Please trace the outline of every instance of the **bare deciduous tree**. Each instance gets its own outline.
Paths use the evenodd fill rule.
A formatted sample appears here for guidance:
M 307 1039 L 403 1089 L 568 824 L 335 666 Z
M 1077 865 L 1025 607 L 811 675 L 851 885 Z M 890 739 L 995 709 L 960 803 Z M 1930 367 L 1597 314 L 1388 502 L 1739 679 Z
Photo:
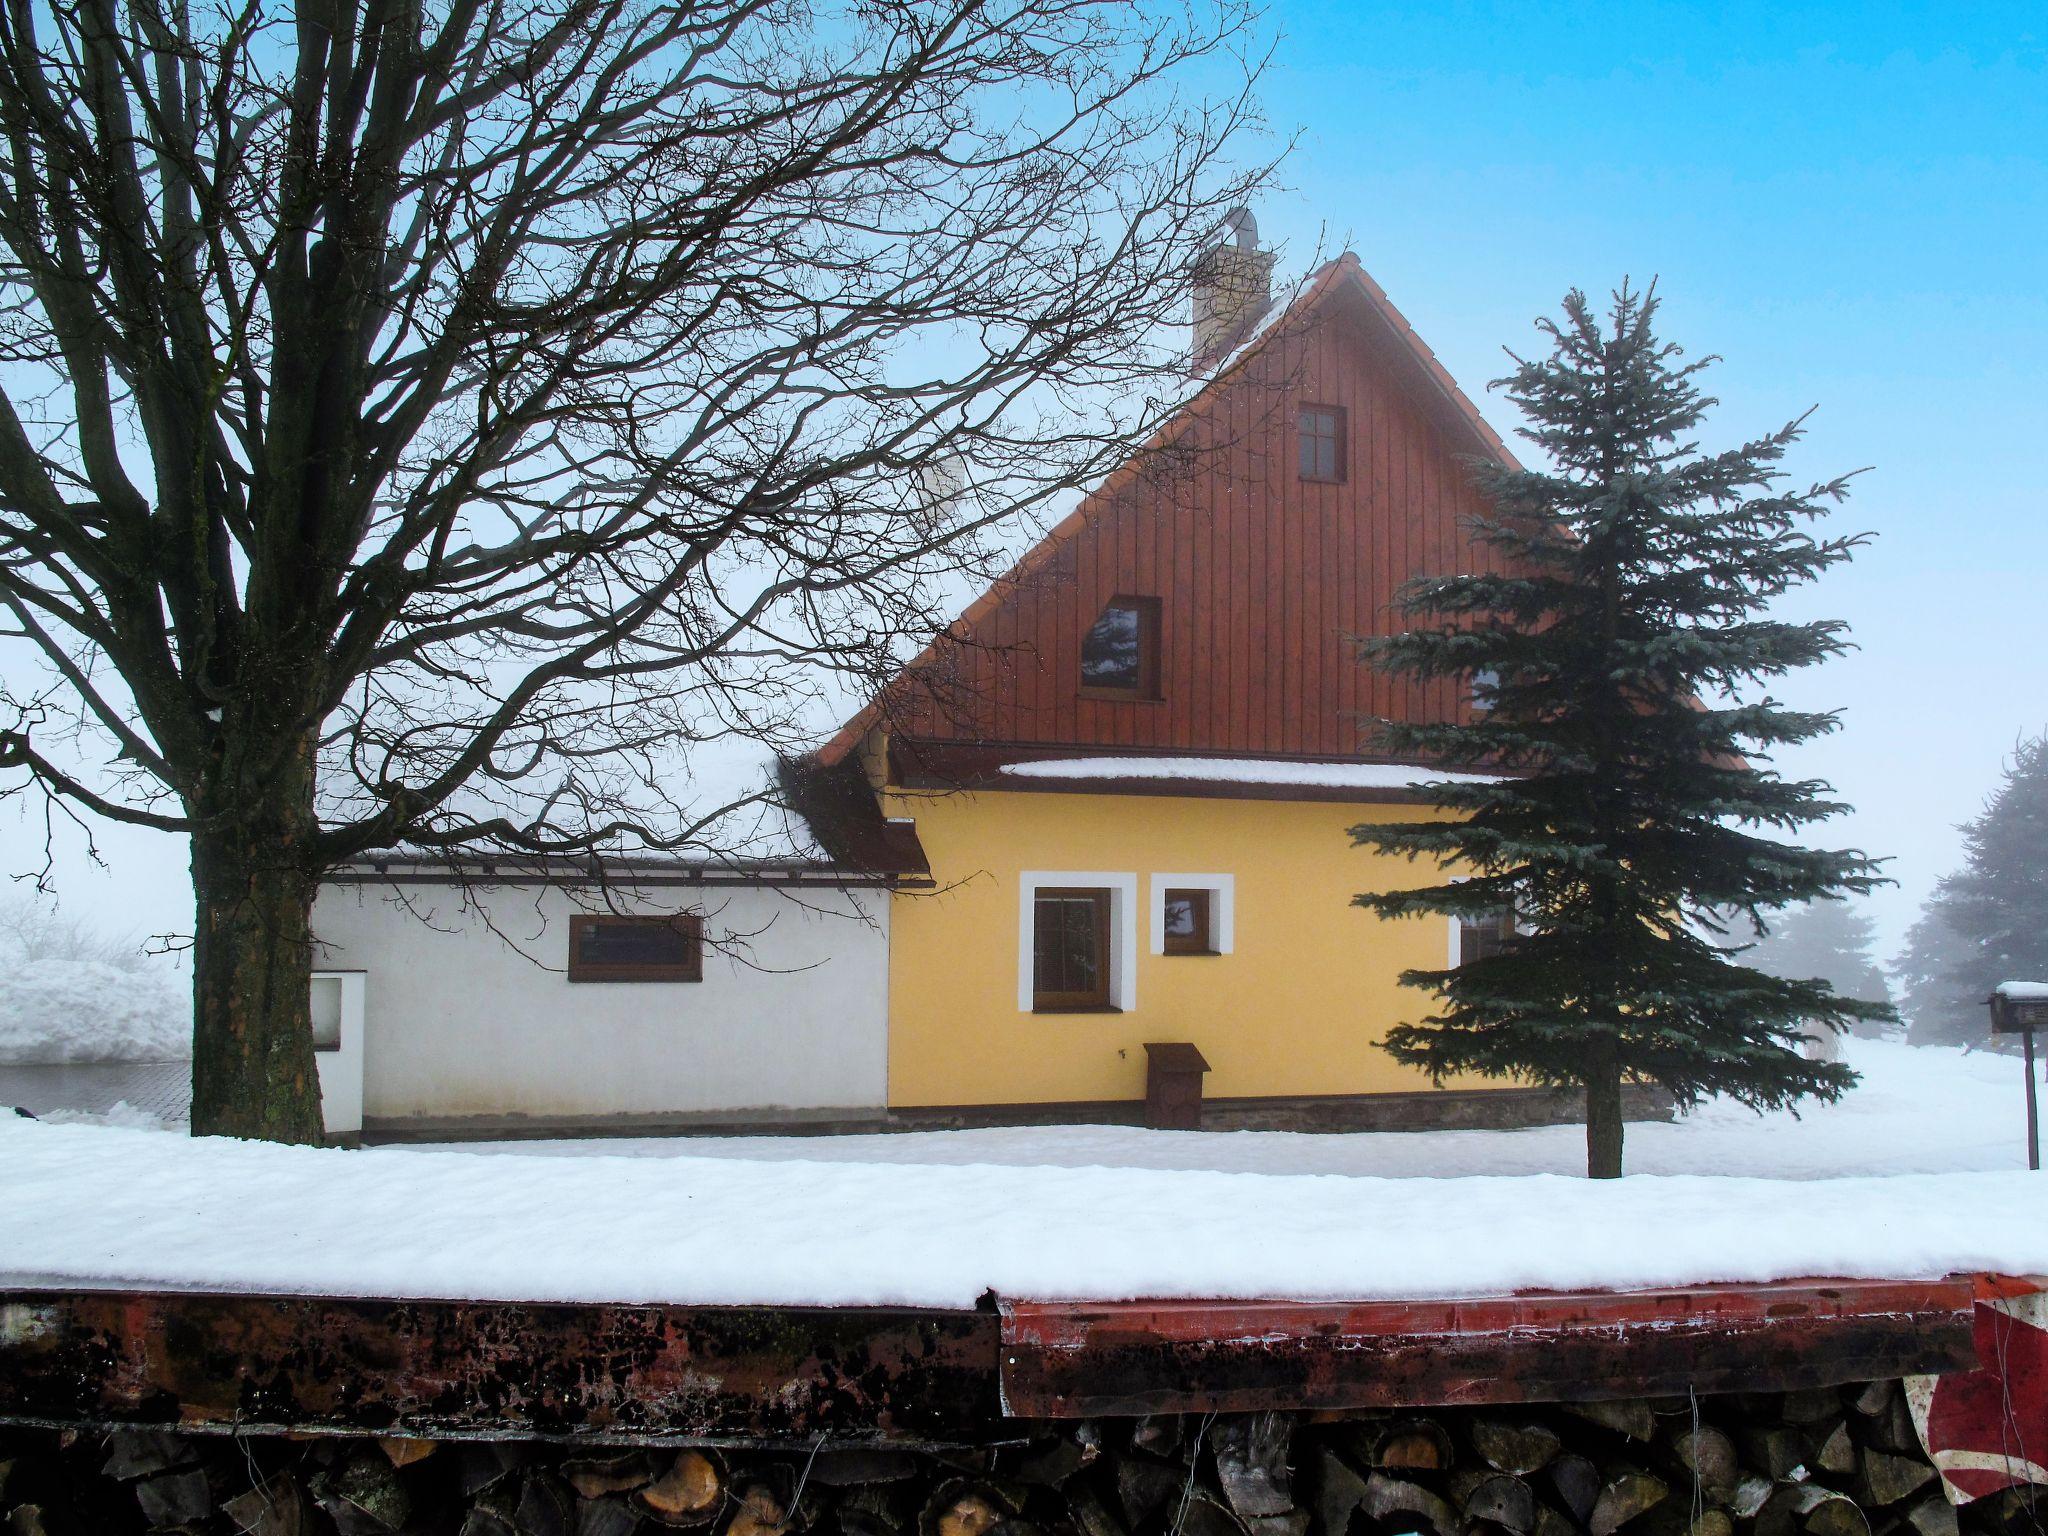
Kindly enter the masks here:
M 47 676 L 0 695 L 6 792 L 191 837 L 196 903 L 195 1131 L 310 1141 L 321 1129 L 307 1006 L 310 904 L 324 869 L 393 844 L 536 854 L 719 847 L 723 822 L 688 790 L 690 753 L 732 735 L 777 742 L 823 677 L 870 674 L 932 624 L 935 583 L 984 570 L 996 521 L 1041 507 L 1101 474 L 1162 420 L 1192 258 L 1267 173 L 1240 149 L 1254 118 L 1256 17 L 1242 0 L 1157 6 L 1122 0 L 521 0 L 310 0 L 283 12 L 256 0 L 23 0 L 0 11 L 0 603 Z

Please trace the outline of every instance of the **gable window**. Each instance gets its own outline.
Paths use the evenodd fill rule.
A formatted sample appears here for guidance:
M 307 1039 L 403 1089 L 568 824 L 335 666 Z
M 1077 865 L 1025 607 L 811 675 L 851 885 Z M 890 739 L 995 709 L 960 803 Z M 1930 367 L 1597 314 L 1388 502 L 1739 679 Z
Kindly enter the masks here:
M 1504 908 L 1481 915 L 1465 915 L 1455 919 L 1453 963 L 1460 966 L 1499 955 L 1514 946 L 1518 930 L 1514 912 Z
M 1041 1012 L 1103 1010 L 1111 1009 L 1111 892 L 1106 888 L 1040 887 L 1033 893 L 1032 968 L 1032 1010 Z
M 1081 649 L 1081 688 L 1084 695 L 1149 700 L 1159 698 L 1159 652 L 1160 606 L 1158 598 L 1117 596 L 1105 607 L 1084 636 Z
M 703 935 L 701 915 L 687 913 L 668 916 L 624 916 L 604 914 L 578 914 L 571 917 L 567 977 L 572 982 L 701 982 Z
M 1211 955 L 1219 953 L 1214 940 L 1212 891 L 1205 888 L 1167 888 L 1162 895 L 1162 953 L 1169 955 Z
M 1306 480 L 1339 484 L 1346 479 L 1345 413 L 1341 408 L 1312 405 L 1302 407 L 1299 418 L 1300 476 Z

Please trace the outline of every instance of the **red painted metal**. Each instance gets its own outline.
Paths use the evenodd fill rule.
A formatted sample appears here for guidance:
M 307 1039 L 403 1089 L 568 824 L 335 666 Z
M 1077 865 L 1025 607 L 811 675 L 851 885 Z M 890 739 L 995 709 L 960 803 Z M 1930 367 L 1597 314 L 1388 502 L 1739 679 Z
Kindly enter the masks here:
M 1269 1302 L 1002 1303 L 1002 1391 L 1006 1414 L 1054 1418 L 1167 1411 L 1252 1411 L 1278 1407 L 1322 1409 L 1584 1400 L 1684 1391 L 1779 1390 L 1961 1368 L 1973 1362 L 1969 1280 L 1924 1282 L 1848 1281 L 1690 1287 L 1656 1292 L 1549 1294 L 1459 1300 L 1313 1303 Z
M 696 1439 L 808 1443 L 821 1429 L 844 1441 L 962 1444 L 1014 1434 L 1005 1417 L 1056 1418 L 1160 1412 L 1333 1409 L 1585 1400 L 1687 1391 L 1782 1390 L 1973 1367 L 1972 1281 L 1932 1282 L 1846 1281 L 1456 1300 L 1359 1302 L 1003 1303 L 991 1311 L 558 1305 L 159 1293 L 0 1292 L 0 1422 L 176 1424 L 196 1429 L 579 1439 L 672 1443 Z M 1984 1393 L 2048 1391 L 2040 1372 L 2004 1379 L 1988 1359 Z M 1944 1415 L 1974 1434 L 1966 1405 Z
M 1910 1378 L 1906 1396 L 1922 1440 L 1941 1475 L 1952 1502 L 1961 1504 L 2021 1483 L 2048 1486 L 2048 1277 L 1979 1276 L 1977 1283 L 1974 1328 L 1979 1368 L 1945 1375 Z

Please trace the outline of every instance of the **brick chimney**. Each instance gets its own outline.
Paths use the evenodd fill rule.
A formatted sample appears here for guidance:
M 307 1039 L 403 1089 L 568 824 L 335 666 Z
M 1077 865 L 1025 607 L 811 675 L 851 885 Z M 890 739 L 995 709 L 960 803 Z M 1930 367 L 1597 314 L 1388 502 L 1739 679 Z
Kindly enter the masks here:
M 1193 268 L 1193 352 L 1191 362 L 1195 372 L 1205 371 L 1219 361 L 1249 332 L 1271 303 L 1270 281 L 1277 253 L 1259 250 L 1256 220 L 1248 209 L 1236 208 L 1224 217 L 1224 239 L 1198 259 Z

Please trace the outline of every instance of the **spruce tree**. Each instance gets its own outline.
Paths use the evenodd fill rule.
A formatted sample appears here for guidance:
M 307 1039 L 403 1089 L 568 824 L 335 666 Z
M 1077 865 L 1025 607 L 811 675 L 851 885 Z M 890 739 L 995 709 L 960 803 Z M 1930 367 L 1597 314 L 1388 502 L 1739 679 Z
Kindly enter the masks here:
M 1984 999 L 2002 980 L 2048 980 L 2048 736 L 2019 743 L 1981 814 L 1962 825 L 1964 864 L 1937 884 L 1909 936 L 1898 967 L 1911 1040 L 1917 1044 L 1987 1044 L 1989 1023 Z
M 1825 783 L 1780 777 L 1766 754 L 1836 729 L 1835 714 L 1789 710 L 1756 687 L 1845 650 L 1845 624 L 1772 618 L 1776 599 L 1850 557 L 1864 536 L 1818 537 L 1808 526 L 1847 494 L 1847 477 L 1792 491 L 1778 466 L 1805 418 L 1728 451 L 1702 452 L 1691 437 L 1712 404 L 1696 380 L 1711 358 L 1691 361 L 1655 335 L 1656 296 L 1621 289 L 1603 325 L 1579 291 L 1566 296 L 1563 320 L 1537 322 L 1551 349 L 1496 382 L 1527 418 L 1522 432 L 1552 467 L 1520 471 L 1490 460 L 1472 466 L 1491 509 L 1474 528 L 1497 570 L 1415 580 L 1402 593 L 1409 631 L 1361 643 L 1366 659 L 1408 677 L 1468 679 L 1476 707 L 1469 719 L 1437 723 L 1378 722 L 1381 744 L 1408 760 L 1491 767 L 1498 778 L 1432 784 L 1433 817 L 1352 828 L 1354 843 L 1437 863 L 1440 883 L 1356 897 L 1379 916 L 1514 914 L 1515 940 L 1456 969 L 1407 971 L 1402 981 L 1438 995 L 1437 1013 L 1389 1032 L 1387 1050 L 1438 1080 L 1467 1072 L 1585 1091 L 1589 1176 L 1622 1173 L 1622 1086 L 1631 1079 L 1662 1085 L 1683 1107 L 1722 1093 L 1761 1110 L 1836 1098 L 1856 1080 L 1847 1068 L 1800 1055 L 1807 1020 L 1833 1028 L 1890 1015 L 1887 1005 L 1839 998 L 1823 980 L 1774 978 L 1738 958 L 1774 910 L 1830 894 L 1864 894 L 1882 880 L 1865 854 L 1796 846 L 1799 829 L 1844 810 Z
M 1788 911 L 1770 922 L 1768 937 L 1748 956 L 1748 963 L 1776 977 L 1825 979 L 1838 994 L 1853 998 L 1890 1001 L 1890 986 L 1876 955 L 1876 924 L 1866 909 L 1847 901 L 1825 898 Z M 1886 1033 L 1887 1022 L 1873 1020 L 1857 1022 L 1854 1033 L 1874 1038 Z

